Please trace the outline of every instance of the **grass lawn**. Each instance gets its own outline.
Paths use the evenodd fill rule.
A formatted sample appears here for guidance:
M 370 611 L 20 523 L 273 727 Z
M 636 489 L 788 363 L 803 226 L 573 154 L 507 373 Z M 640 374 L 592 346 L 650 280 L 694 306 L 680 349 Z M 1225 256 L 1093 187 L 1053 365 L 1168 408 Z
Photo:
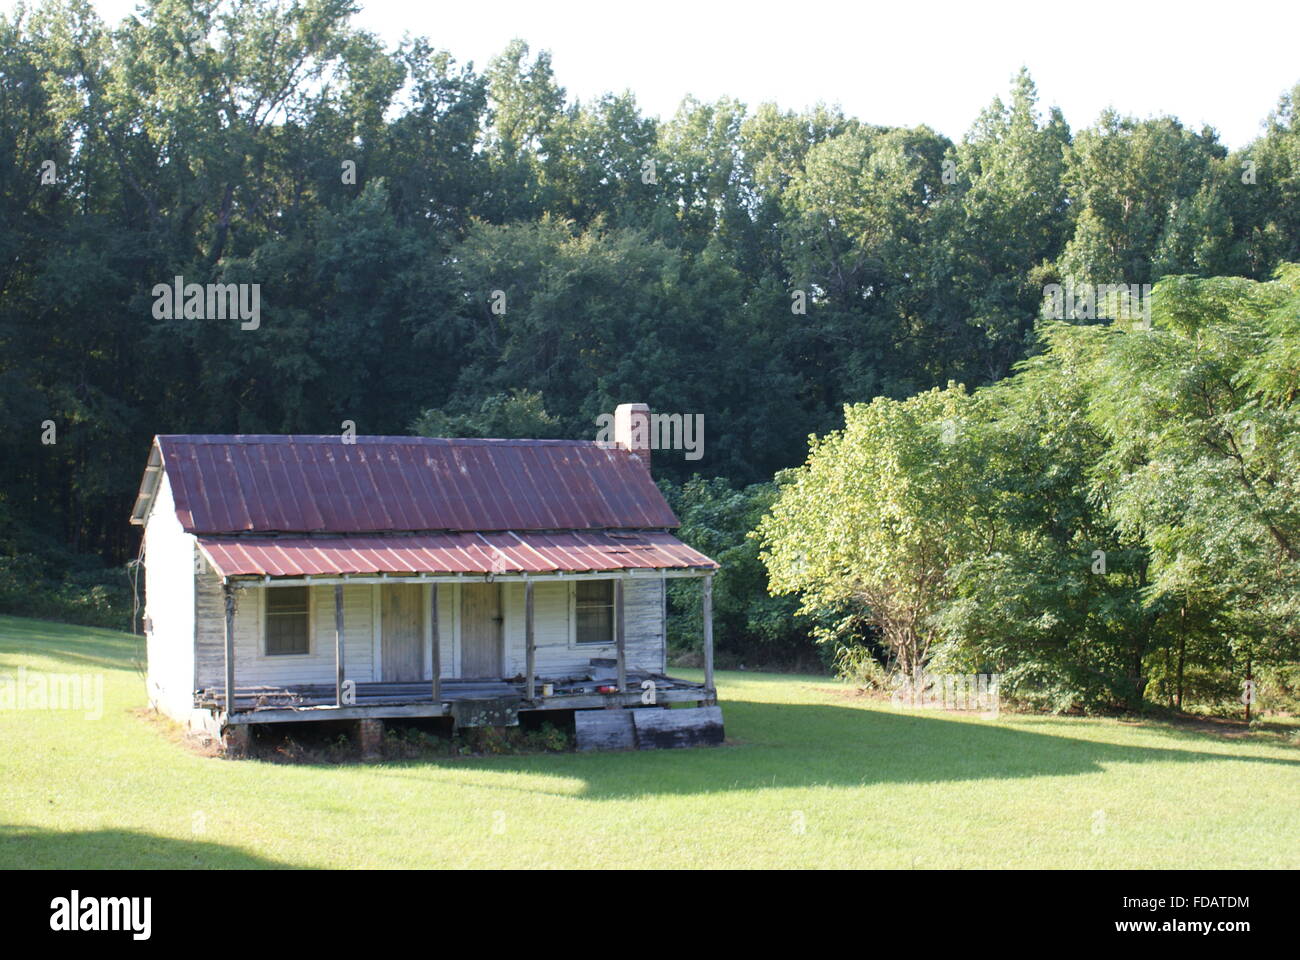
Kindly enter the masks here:
M 26 670 L 104 675 L 103 716 L 51 710 L 0 710 L 0 867 L 870 867 L 1229 868 L 1300 867 L 1300 726 L 1232 739 L 1188 727 L 1105 719 L 959 715 L 898 709 L 852 696 L 826 678 L 736 673 L 718 675 L 730 746 L 715 749 L 599 754 L 547 754 L 354 765 L 292 765 L 207 758 L 189 752 L 135 712 L 145 703 L 137 639 L 113 632 L 0 616 L 0 675 Z

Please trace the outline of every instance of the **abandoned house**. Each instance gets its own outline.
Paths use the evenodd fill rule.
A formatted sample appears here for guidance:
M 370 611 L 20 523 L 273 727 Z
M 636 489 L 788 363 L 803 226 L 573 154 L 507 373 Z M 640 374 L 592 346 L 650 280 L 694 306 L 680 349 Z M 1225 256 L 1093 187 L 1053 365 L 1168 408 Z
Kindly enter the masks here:
M 143 528 L 148 694 L 155 708 L 185 724 L 223 738 L 235 751 L 247 745 L 250 725 L 321 720 L 357 721 L 363 750 L 376 750 L 385 719 L 450 717 L 457 726 L 516 725 L 522 711 L 572 711 L 578 746 L 652 747 L 721 742 L 723 728 L 713 678 L 711 583 L 718 564 L 674 537 L 678 521 L 651 478 L 646 406 L 626 403 L 616 410 L 614 442 L 453 439 L 398 437 L 167 435 L 155 438 L 130 522 Z M 703 684 L 667 676 L 667 579 L 700 577 L 705 660 Z

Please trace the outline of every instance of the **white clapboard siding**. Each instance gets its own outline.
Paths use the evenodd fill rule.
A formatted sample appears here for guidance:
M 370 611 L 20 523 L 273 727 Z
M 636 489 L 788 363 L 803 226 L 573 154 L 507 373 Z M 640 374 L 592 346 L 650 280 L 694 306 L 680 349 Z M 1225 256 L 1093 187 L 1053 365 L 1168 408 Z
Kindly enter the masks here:
M 665 661 L 665 627 L 663 619 L 663 580 L 638 579 L 626 581 L 624 594 L 628 668 L 650 672 L 658 672 L 663 669 Z
M 173 496 L 165 473 L 161 478 L 145 527 L 144 539 L 145 559 L 145 615 L 150 626 L 147 636 L 148 692 L 151 701 L 164 713 L 181 720 L 188 718 L 192 705 L 195 670 L 194 640 L 195 632 L 195 577 L 196 537 L 186 533 L 176 516 Z
M 438 621 L 441 676 L 446 679 L 460 676 L 459 661 L 459 585 L 445 583 L 438 585 Z M 423 677 L 427 680 L 432 680 L 431 627 L 427 613 L 424 622 L 425 652 L 423 667 Z M 430 605 L 429 594 L 433 587 L 425 586 L 423 607 L 427 611 Z
M 616 645 L 576 645 L 572 643 L 570 619 L 570 595 L 574 588 L 574 581 L 539 583 L 534 588 L 534 608 L 537 676 L 546 677 L 580 676 L 588 674 L 592 658 L 617 658 Z M 664 658 L 662 580 L 645 578 L 625 580 L 624 595 L 627 669 L 657 672 L 663 669 Z M 505 583 L 504 592 L 506 650 L 504 667 L 507 676 L 522 674 L 526 668 L 524 608 L 524 587 L 522 583 Z
M 312 588 L 312 647 L 307 657 L 269 657 L 263 654 L 261 596 L 260 586 L 236 591 L 236 686 L 333 683 L 335 675 L 333 586 L 320 586 Z M 558 677 L 587 675 L 592 658 L 616 658 L 615 644 L 579 647 L 572 643 L 570 618 L 573 581 L 538 583 L 535 587 L 535 626 L 538 676 Z M 382 585 L 351 584 L 344 587 L 346 677 L 361 682 L 382 679 Z M 663 584 L 660 579 L 638 579 L 625 582 L 627 669 L 658 672 L 664 665 Z M 197 687 L 224 686 L 224 613 L 220 579 L 205 561 L 197 578 Z M 504 676 L 521 675 L 526 668 L 523 583 L 502 583 L 505 645 Z M 439 636 L 443 678 L 461 676 L 460 588 L 454 584 L 439 585 Z M 424 678 L 431 679 L 431 627 L 427 613 L 430 587 L 424 587 Z
M 343 590 L 345 676 L 357 682 L 369 682 L 377 678 L 374 669 L 375 662 L 374 621 L 372 608 L 373 590 L 369 585 L 344 585 Z M 313 616 L 313 633 L 312 656 L 325 662 L 327 669 L 327 682 L 334 682 L 336 661 L 335 644 L 336 623 L 334 586 L 310 587 Z
M 286 685 L 297 683 L 333 683 L 336 675 L 334 590 L 332 586 L 310 587 L 311 628 L 309 653 L 305 656 L 266 656 L 262 636 L 262 590 L 276 587 L 253 587 L 236 590 L 235 639 L 235 686 Z M 206 563 L 198 579 L 198 687 L 224 687 L 224 609 L 219 576 Z M 372 607 L 372 586 L 351 584 L 344 587 L 344 638 L 345 676 L 360 683 L 374 680 L 375 648 L 375 619 Z

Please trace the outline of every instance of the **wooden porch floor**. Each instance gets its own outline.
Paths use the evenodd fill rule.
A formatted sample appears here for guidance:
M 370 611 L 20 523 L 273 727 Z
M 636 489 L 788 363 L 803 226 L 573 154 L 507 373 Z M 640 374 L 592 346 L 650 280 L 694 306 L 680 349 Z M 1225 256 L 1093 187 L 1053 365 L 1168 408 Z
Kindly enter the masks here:
M 566 701 L 584 701 L 604 695 L 599 687 L 617 685 L 614 678 L 538 678 L 535 682 L 536 700 L 525 702 L 526 684 L 521 676 L 509 679 L 445 679 L 441 680 L 440 703 L 468 700 L 517 701 L 530 707 L 563 707 Z M 336 691 L 333 684 L 292 684 L 280 686 L 235 686 L 235 712 L 277 711 L 325 707 L 335 705 Z M 353 708 L 394 706 L 409 704 L 433 704 L 430 681 L 414 682 L 362 682 L 356 684 Z M 684 694 L 705 697 L 706 685 L 655 673 L 627 671 L 627 685 L 623 696 L 640 692 L 643 681 L 653 680 L 657 694 L 673 693 L 672 699 L 682 699 Z M 224 710 L 226 706 L 223 687 L 207 687 L 195 693 L 195 707 L 208 710 Z M 543 684 L 554 685 L 552 697 L 542 697 Z

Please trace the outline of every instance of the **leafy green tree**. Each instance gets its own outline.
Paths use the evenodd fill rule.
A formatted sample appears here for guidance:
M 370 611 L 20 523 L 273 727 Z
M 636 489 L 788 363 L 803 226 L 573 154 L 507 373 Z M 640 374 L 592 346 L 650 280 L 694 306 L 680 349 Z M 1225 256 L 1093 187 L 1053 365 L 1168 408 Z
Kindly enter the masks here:
M 412 424 L 410 429 L 415 435 L 429 437 L 523 439 L 552 439 L 560 437 L 561 426 L 558 420 L 545 410 L 541 393 L 517 390 L 507 394 L 498 394 L 484 399 L 476 410 L 463 413 L 455 413 L 437 409 L 425 410 Z
M 1238 153 L 1225 173 L 1235 213 L 1235 237 L 1245 248 L 1246 270 L 1238 271 L 1255 279 L 1267 279 L 1275 268 L 1282 262 L 1300 262 L 1300 83 L 1281 96 L 1277 108 L 1266 117 L 1264 135 Z
M 586 227 L 600 218 L 614 227 L 650 228 L 655 221 L 655 209 L 665 204 L 663 192 L 656 184 L 645 184 L 642 179 L 643 164 L 657 159 L 658 123 L 642 115 L 631 92 L 620 95 L 606 95 L 589 104 L 575 103 L 554 120 L 543 140 L 544 164 L 540 175 L 548 211 Z
M 1037 110 L 1037 90 L 1024 69 L 1014 79 L 1009 104 L 996 98 L 977 120 L 952 157 L 955 189 L 945 193 L 925 246 L 930 263 L 927 274 L 933 300 L 944 305 L 946 316 L 960 319 L 965 329 L 953 329 L 948 335 L 976 361 L 958 372 L 975 382 L 990 382 L 1006 377 L 1029 343 L 1044 283 L 1051 281 L 1046 265 L 1057 260 L 1070 234 L 1072 218 L 1063 180 L 1070 130 L 1059 110 L 1053 108 L 1044 119 Z
M 1092 472 L 1106 451 L 1105 435 L 1082 415 L 1092 388 L 1091 371 L 1100 350 L 1096 328 L 1074 328 L 1058 325 L 1045 331 L 1046 351 L 1021 365 L 1014 376 L 977 392 L 967 431 L 968 442 L 980 453 L 970 492 L 987 513 L 987 539 L 952 565 L 948 579 L 949 596 L 932 621 L 942 641 L 935 649 L 934 669 L 943 672 L 998 674 L 1003 695 L 1058 710 L 1141 704 L 1149 679 L 1145 658 L 1164 641 L 1160 631 L 1165 604 L 1146 604 L 1149 559 L 1138 538 L 1121 536 L 1102 503 L 1093 498 Z
M 1156 288 L 1152 330 L 1110 331 L 1108 348 L 1098 361 L 1096 387 L 1089 398 L 1088 415 L 1107 434 L 1108 446 L 1097 476 L 1098 494 L 1106 499 L 1121 530 L 1142 540 L 1152 555 L 1151 599 L 1207 598 L 1226 621 L 1225 639 L 1239 665 L 1275 662 L 1295 655 L 1300 609 L 1300 514 L 1297 495 L 1300 335 L 1296 308 L 1300 301 L 1300 266 L 1287 265 L 1273 282 L 1259 283 L 1239 278 L 1168 278 Z
M 0 518 L 0 554 L 52 584 L 40 596 L 93 607 L 90 554 L 116 566 L 137 553 L 137 532 L 125 523 L 150 437 L 157 432 L 336 431 L 349 419 L 362 431 L 513 432 L 591 438 L 598 416 L 627 399 L 706 420 L 703 460 L 657 452 L 656 474 L 683 485 L 694 473 L 735 490 L 698 491 L 700 526 L 741 570 L 753 570 L 734 520 L 711 514 L 718 503 L 748 519 L 764 483 L 805 456 L 807 435 L 835 430 L 844 404 L 909 396 L 952 380 L 979 386 L 1003 379 L 1027 350 L 1043 284 L 1057 280 L 1152 281 L 1169 272 L 1263 280 L 1298 251 L 1296 91 L 1285 94 L 1257 141 L 1229 156 L 1210 131 L 1192 133 L 1173 120 L 1106 117 L 1074 138 L 1057 110 L 1039 111 L 1032 82 L 1023 71 L 956 145 L 925 127 L 884 128 L 821 105 L 801 112 L 690 97 L 666 120 L 643 115 L 632 91 L 573 103 L 556 81 L 549 54 L 515 41 L 481 73 L 417 36 L 392 48 L 353 25 L 350 0 L 147 0 L 117 26 L 105 26 L 87 0 L 53 0 L 0 15 Z M 1216 582 L 1200 576 L 1162 597 L 1146 634 L 1143 670 L 1131 667 L 1137 637 L 1117 616 L 1097 615 L 1087 648 L 1066 645 L 1054 663 L 1075 659 L 1108 677 L 1158 678 L 1161 691 L 1210 686 L 1237 658 L 1227 637 L 1287 636 L 1261 619 L 1221 622 Z M 1279 425 L 1288 415 L 1292 340 L 1272 312 L 1250 328 L 1259 348 L 1234 369 L 1233 396 L 1256 414 L 1268 457 L 1291 469 Z M 1087 538 L 1105 539 L 1098 511 L 1147 452 L 1137 445 L 1096 494 L 1085 532 L 1045 527 L 1022 502 L 1033 484 L 1005 463 L 1003 502 L 976 469 L 977 488 L 1008 511 L 999 522 L 1069 566 Z M 153 316 L 152 289 L 180 275 L 187 281 L 259 284 L 262 325 Z M 754 575 L 725 587 L 725 629 L 743 655 L 805 642 Z M 877 639 L 859 598 L 821 604 L 808 623 L 824 637 Z M 1263 583 L 1258 617 L 1280 617 L 1283 581 L 1260 581 L 1269 556 L 1260 546 L 1226 583 Z M 1075 462 L 1051 444 L 1022 450 L 1029 463 Z M 1088 578 L 1078 610 L 1094 610 L 1107 596 Z M 1150 551 L 1145 525 L 1123 535 Z M 784 640 L 762 641 L 764 617 Z M 59 442 L 39 442 L 48 420 Z
M 531 50 L 526 42 L 516 39 L 490 63 L 487 71 L 488 109 L 483 143 L 490 165 L 487 195 L 484 199 L 484 215 L 496 223 L 534 217 L 545 210 L 541 187 L 544 143 L 563 112 L 564 92 L 555 82 L 549 53 L 543 50 L 530 60 Z
M 660 486 L 682 524 L 677 533 L 685 542 L 718 561 L 721 567 L 714 579 L 713 600 L 715 643 L 718 653 L 740 665 L 789 667 L 817 661 L 806 621 L 796 613 L 797 604 L 792 597 L 773 595 L 768 588 L 768 573 L 760 558 L 757 541 L 749 534 L 776 498 L 776 484 L 764 483 L 736 489 L 723 478 L 706 479 L 696 476 L 679 486 L 664 480 Z M 700 652 L 703 642 L 698 583 L 687 580 L 669 581 L 669 638 L 675 652 Z
M 846 406 L 844 429 L 812 441 L 806 464 L 784 475 L 776 502 L 756 528 L 773 591 L 801 594 L 801 613 L 812 614 L 849 605 L 863 608 L 879 631 L 893 665 L 905 676 L 919 677 L 936 637 L 931 618 L 949 594 L 948 571 L 990 536 L 985 509 L 972 495 L 973 450 L 962 434 L 972 400 L 963 388 L 952 386 L 899 401 L 879 398 L 869 404 Z
M 1142 121 L 1107 110 L 1095 125 L 1077 133 L 1068 151 L 1064 179 L 1075 216 L 1074 231 L 1059 261 L 1059 271 L 1064 280 L 1078 284 L 1151 283 L 1160 278 L 1154 267 L 1163 248 L 1162 271 L 1187 271 L 1195 264 L 1176 264 L 1169 259 L 1179 246 L 1164 242 L 1167 233 L 1178 226 L 1181 211 L 1194 204 L 1203 184 L 1212 179 L 1214 163 L 1227 156 L 1212 130 L 1194 133 L 1170 116 Z M 1220 211 L 1204 201 L 1195 216 L 1200 219 Z M 1228 223 L 1217 216 L 1210 228 L 1227 232 Z

